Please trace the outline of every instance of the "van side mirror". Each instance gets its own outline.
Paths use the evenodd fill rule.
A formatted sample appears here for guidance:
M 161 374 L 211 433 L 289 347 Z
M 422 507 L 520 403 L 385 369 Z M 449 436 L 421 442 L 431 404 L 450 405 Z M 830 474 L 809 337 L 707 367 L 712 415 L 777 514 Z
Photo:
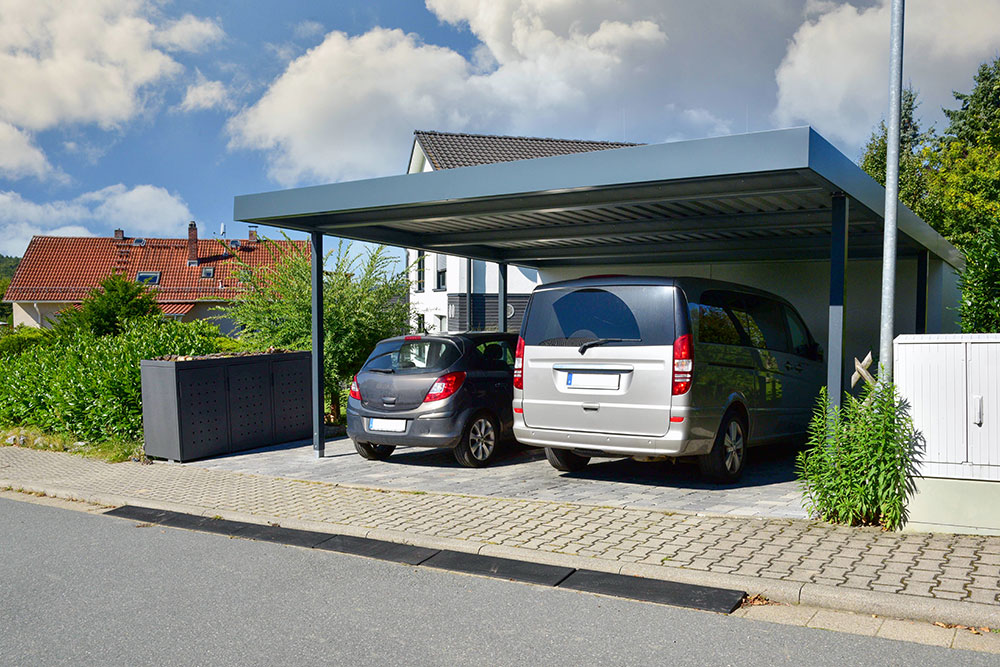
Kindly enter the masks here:
M 822 348 L 818 342 L 812 342 L 809 347 L 809 358 L 815 361 L 822 362 L 824 357 Z

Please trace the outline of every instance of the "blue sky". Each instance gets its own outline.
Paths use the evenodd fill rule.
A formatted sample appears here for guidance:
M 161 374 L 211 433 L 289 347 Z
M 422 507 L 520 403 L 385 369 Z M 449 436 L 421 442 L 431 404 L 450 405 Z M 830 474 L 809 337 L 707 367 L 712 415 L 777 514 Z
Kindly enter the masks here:
M 21 254 L 32 234 L 107 235 L 118 225 L 134 236 L 179 236 L 190 218 L 198 221 L 202 235 L 214 234 L 225 221 L 229 237 L 245 237 L 245 227 L 231 221 L 233 195 L 404 172 L 414 129 L 656 142 L 810 123 L 853 158 L 886 107 L 888 1 L 734 0 L 492 0 L 273 2 L 245 0 L 204 3 L 176 0 L 0 0 L 0 254 Z M 921 94 L 924 121 L 941 125 L 941 105 L 951 106 L 951 90 L 968 90 L 976 66 L 1000 50 L 1000 0 L 915 1 L 908 4 L 905 77 Z

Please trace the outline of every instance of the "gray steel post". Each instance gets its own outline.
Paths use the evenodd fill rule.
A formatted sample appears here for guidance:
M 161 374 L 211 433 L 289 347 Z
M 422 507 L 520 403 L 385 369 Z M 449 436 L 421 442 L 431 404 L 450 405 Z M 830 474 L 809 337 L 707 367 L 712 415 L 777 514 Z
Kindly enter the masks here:
M 324 348 L 323 315 L 323 260 L 323 234 L 319 232 L 311 232 L 311 276 L 312 280 L 311 309 L 312 352 L 311 363 L 313 445 L 316 458 L 322 458 L 325 450 L 325 405 L 323 368 Z
M 887 135 L 887 150 L 884 223 L 882 289 L 881 294 L 880 341 L 878 362 L 881 370 L 880 379 L 892 380 L 892 349 L 894 329 L 894 309 L 896 266 L 898 192 L 902 78 L 904 0 L 893 0 L 891 7 L 890 77 L 889 84 L 889 125 Z
M 828 396 L 832 406 L 841 406 L 843 389 L 844 331 L 844 317 L 846 289 L 846 268 L 848 241 L 849 202 L 843 193 L 836 193 L 832 196 L 829 317 L 827 361 L 827 380 Z
M 472 304 L 472 298 L 473 284 L 472 279 L 473 263 L 471 258 L 468 258 L 466 268 L 466 292 L 465 296 L 466 314 L 466 331 L 470 331 L 473 330 Z
M 915 333 L 920 334 L 925 334 L 927 330 L 928 275 L 929 263 L 929 254 L 927 250 L 923 250 L 918 253 L 916 279 L 917 286 L 916 293 L 916 306 Z
M 507 332 L 507 320 L 508 286 L 508 264 L 499 262 L 498 267 L 498 332 Z

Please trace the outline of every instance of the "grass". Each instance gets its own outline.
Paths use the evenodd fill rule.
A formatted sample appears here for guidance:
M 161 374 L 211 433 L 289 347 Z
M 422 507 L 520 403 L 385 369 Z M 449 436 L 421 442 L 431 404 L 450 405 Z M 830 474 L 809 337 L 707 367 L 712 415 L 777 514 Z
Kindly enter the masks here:
M 135 459 L 143 460 L 142 442 L 116 439 L 102 442 L 81 442 L 70 436 L 59 434 L 46 433 L 38 429 L 19 427 L 18 428 L 0 429 L 0 444 L 7 446 L 7 440 L 13 435 L 16 439 L 16 445 L 32 449 L 73 453 L 114 463 Z

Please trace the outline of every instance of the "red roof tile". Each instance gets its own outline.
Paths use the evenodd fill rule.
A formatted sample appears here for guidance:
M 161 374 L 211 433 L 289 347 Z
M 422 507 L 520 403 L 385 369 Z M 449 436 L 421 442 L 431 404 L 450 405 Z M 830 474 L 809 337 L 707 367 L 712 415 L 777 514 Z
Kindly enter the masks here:
M 194 308 L 194 304 L 190 303 L 166 303 L 161 305 L 161 310 L 164 315 L 184 315 Z
M 45 301 L 78 302 L 104 278 L 114 272 L 134 281 L 138 272 L 160 272 L 159 284 L 155 285 L 157 301 L 161 303 L 193 302 L 200 299 L 223 300 L 233 298 L 237 293 L 236 272 L 242 267 L 228 252 L 234 252 L 246 264 L 256 267 L 273 265 L 275 250 L 267 247 L 268 243 L 308 250 L 308 241 L 284 241 L 252 242 L 241 239 L 239 248 L 227 251 L 216 238 L 198 240 L 199 265 L 188 267 L 187 239 L 145 239 L 144 245 L 135 245 L 133 238 L 118 239 L 103 237 L 84 238 L 36 236 L 31 241 L 4 296 L 4 301 Z M 201 277 L 205 267 L 214 268 L 212 278 Z

